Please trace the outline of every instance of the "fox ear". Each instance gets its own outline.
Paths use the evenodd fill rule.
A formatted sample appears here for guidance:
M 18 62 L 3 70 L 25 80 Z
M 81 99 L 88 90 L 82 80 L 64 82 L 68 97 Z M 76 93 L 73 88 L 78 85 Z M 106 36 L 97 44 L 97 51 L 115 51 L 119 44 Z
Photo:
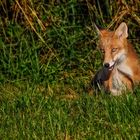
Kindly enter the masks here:
M 97 27 L 95 23 L 94 22 L 94 26 L 98 35 L 98 36 L 102 36 L 102 34 L 98 27 Z
M 122 22 L 116 30 L 115 33 L 116 36 L 118 36 L 118 38 L 127 38 L 128 36 L 128 28 L 125 22 Z

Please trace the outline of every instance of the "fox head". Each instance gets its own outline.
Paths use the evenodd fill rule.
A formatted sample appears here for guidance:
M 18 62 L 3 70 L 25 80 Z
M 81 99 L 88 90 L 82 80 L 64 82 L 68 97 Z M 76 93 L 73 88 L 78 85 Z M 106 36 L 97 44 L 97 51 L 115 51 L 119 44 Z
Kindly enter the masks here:
M 104 61 L 103 60 L 103 65 L 110 70 L 111 70 L 115 67 L 114 66 L 118 65 L 125 60 L 127 52 L 127 45 L 128 29 L 126 23 L 122 22 L 119 26 L 115 31 L 101 30 L 100 30 L 96 27 L 99 37 L 99 47 L 103 55 Z

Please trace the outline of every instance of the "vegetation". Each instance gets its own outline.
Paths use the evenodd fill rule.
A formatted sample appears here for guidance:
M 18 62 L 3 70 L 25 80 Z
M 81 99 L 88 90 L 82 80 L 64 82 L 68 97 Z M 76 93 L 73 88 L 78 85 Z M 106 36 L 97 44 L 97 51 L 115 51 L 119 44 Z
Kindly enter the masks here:
M 27 0 L 1 0 L 0 3 L 0 139 L 61 139 L 69 140 L 86 139 L 140 139 L 140 91 L 138 87 L 135 89 L 134 94 L 129 93 L 120 97 L 113 97 L 104 93 L 89 93 L 86 89 L 95 73 L 101 66 L 101 57 L 100 53 L 96 47 L 98 37 L 94 28 L 94 23 L 104 28 L 114 29 L 123 21 L 127 22 L 129 29 L 129 39 L 133 44 L 137 52 L 140 53 L 139 37 L 140 27 L 140 2 L 137 0 L 113 0 L 115 1 L 107 0 L 51 0 L 47 1 Z

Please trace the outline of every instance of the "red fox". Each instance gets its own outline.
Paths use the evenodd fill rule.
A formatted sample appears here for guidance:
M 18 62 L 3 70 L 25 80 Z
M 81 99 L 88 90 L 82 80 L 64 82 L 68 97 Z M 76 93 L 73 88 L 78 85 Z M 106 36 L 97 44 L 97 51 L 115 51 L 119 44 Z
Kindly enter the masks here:
M 109 74 L 108 79 L 106 79 L 103 83 L 104 88 L 108 91 L 113 95 L 115 96 L 120 95 L 126 91 L 127 90 L 133 91 L 133 87 L 134 85 L 139 83 L 140 81 L 140 63 L 137 55 L 134 49 L 127 39 L 128 35 L 128 28 L 125 22 L 122 22 L 119 26 L 115 31 L 101 30 L 99 30 L 96 26 L 99 36 L 99 47 L 102 53 L 104 58 L 103 65 L 107 70 L 108 68 Z

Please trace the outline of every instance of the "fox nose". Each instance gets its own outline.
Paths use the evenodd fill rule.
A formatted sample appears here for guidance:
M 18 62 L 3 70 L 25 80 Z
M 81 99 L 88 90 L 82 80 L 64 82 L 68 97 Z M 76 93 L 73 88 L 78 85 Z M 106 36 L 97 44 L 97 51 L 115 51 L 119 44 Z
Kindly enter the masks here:
M 105 63 L 104 66 L 107 68 L 109 68 L 110 64 L 109 66 L 109 63 Z

